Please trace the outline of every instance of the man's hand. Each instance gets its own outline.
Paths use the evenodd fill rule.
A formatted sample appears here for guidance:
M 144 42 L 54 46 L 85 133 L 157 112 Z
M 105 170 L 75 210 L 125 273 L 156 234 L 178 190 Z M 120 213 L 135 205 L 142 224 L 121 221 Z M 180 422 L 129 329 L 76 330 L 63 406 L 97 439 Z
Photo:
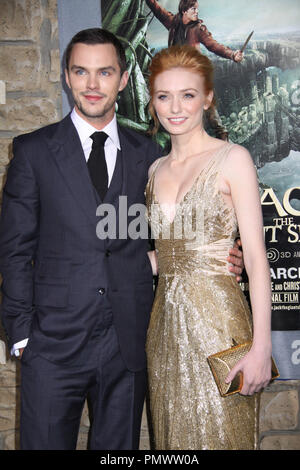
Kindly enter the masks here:
M 238 248 L 242 246 L 241 244 L 241 240 L 239 238 L 235 243 L 233 249 L 232 247 L 229 251 L 229 255 L 227 259 L 227 261 L 233 265 L 234 266 L 229 266 L 229 271 L 235 273 L 237 282 L 239 282 L 242 280 L 241 275 L 244 268 L 244 264 L 242 251 Z
M 25 348 L 20 348 L 19 350 L 19 354 L 18 359 L 20 360 L 22 356 L 24 349 Z
M 239 50 L 236 50 L 233 55 L 233 60 L 238 63 L 242 61 L 244 56 L 243 52 Z

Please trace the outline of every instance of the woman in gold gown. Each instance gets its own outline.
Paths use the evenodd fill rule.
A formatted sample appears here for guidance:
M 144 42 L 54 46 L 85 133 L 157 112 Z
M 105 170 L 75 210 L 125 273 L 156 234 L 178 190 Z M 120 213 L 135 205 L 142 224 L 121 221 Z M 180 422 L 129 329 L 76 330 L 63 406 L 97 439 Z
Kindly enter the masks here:
M 153 271 L 158 264 L 159 280 L 149 326 L 146 346 L 148 361 L 151 416 L 156 449 L 244 450 L 257 448 L 259 400 L 259 391 L 269 383 L 271 375 L 271 344 L 270 321 L 271 302 L 269 269 L 265 251 L 262 216 L 256 173 L 251 156 L 243 147 L 216 139 L 208 135 L 203 128 L 203 112 L 213 106 L 213 74 L 211 62 L 195 48 L 188 46 L 174 46 L 158 53 L 153 59 L 150 69 L 150 110 L 158 128 L 158 121 L 170 133 L 172 146 L 170 154 L 157 160 L 150 168 L 146 193 L 148 217 L 155 240 L 156 251 L 152 253 Z M 229 373 L 227 380 L 231 381 L 238 372 L 243 372 L 244 382 L 241 394 L 221 398 L 207 362 L 207 356 L 231 347 L 234 340 L 238 344 L 253 339 L 251 350 Z M 252 316 L 240 287 L 228 270 L 227 254 L 237 235 L 238 227 L 242 242 L 245 266 L 249 279 Z

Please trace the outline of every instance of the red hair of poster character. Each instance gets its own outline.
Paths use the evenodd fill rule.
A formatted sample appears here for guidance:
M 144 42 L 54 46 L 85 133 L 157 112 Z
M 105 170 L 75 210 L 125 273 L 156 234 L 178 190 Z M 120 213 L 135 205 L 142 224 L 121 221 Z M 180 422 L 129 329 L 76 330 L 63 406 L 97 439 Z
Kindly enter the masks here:
M 187 45 L 175 45 L 158 52 L 153 58 L 149 68 L 150 75 L 148 81 L 150 97 L 149 108 L 149 112 L 154 121 L 154 126 L 150 133 L 156 134 L 159 128 L 160 124 L 153 105 L 153 101 L 155 81 L 158 75 L 174 68 L 184 68 L 200 74 L 204 79 L 204 85 L 206 94 L 214 90 L 214 85 L 213 81 L 214 71 L 212 62 L 195 47 Z M 213 112 L 215 107 L 215 99 L 214 97 L 211 104 L 207 112 Z

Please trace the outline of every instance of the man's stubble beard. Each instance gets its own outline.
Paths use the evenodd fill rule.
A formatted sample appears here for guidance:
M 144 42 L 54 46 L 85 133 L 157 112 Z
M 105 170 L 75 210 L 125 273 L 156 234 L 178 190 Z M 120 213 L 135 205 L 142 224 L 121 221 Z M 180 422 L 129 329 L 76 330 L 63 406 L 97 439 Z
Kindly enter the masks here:
M 89 111 L 88 112 L 78 99 L 77 101 L 73 96 L 74 102 L 75 104 L 78 109 L 84 116 L 90 120 L 96 120 L 104 118 L 115 106 L 117 96 L 114 101 L 111 101 L 107 102 L 104 106 L 103 110 L 98 112 L 97 114 L 91 114 Z

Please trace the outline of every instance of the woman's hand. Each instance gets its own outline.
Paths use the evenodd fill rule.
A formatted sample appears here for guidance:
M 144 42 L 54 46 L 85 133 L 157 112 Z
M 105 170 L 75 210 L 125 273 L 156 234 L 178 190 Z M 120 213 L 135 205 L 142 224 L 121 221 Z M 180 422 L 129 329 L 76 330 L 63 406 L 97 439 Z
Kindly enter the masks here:
M 240 393 L 243 395 L 252 395 L 267 386 L 271 379 L 271 354 L 263 351 L 257 351 L 252 347 L 248 353 L 233 367 L 226 379 L 226 383 L 230 383 L 236 375 L 237 373 L 242 372 L 243 376 L 243 385 Z

